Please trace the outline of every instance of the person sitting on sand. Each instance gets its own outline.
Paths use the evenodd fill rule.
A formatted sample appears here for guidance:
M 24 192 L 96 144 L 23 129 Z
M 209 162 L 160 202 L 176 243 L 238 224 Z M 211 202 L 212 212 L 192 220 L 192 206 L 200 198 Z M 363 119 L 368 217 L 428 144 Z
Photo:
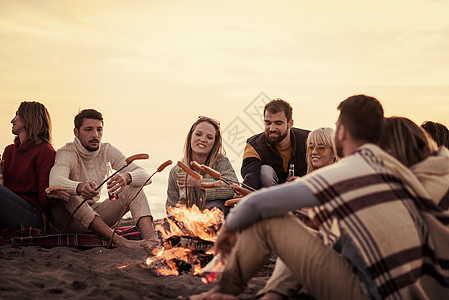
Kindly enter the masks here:
M 438 207 L 431 202 L 446 203 L 449 185 L 448 152 L 443 148 L 440 163 L 446 164 L 430 186 L 438 185 L 437 201 L 431 201 L 432 195 L 425 195 L 426 188 L 420 193 L 398 177 L 394 168 L 403 166 L 399 161 L 376 145 L 383 131 L 384 118 L 381 104 L 374 98 L 363 95 L 356 95 L 344 100 L 338 107 L 340 114 L 336 124 L 336 138 L 337 154 L 342 158 L 339 162 L 311 173 L 296 181 L 250 194 L 231 211 L 216 240 L 216 252 L 230 256 L 219 282 L 211 291 L 190 299 L 223 299 L 241 293 L 248 281 L 260 268 L 273 251 L 283 260 L 297 280 L 317 299 L 384 299 L 388 298 L 443 299 L 449 292 L 448 286 L 444 284 L 449 278 L 446 267 L 439 264 L 447 260 L 447 253 L 440 259 L 438 249 L 447 249 L 447 240 L 429 239 L 432 235 L 431 228 L 426 225 L 428 209 L 432 205 L 436 212 L 448 208 Z M 285 213 L 291 210 L 323 204 L 329 214 L 322 224 L 321 231 L 333 244 L 334 248 L 329 247 L 314 236 L 294 217 Z M 413 147 L 407 140 L 404 146 Z
M 334 140 L 334 129 L 327 127 L 326 128 L 322 127 L 314 130 L 308 135 L 306 144 L 307 160 L 307 174 L 319 169 L 330 165 L 334 163 L 338 160 Z M 281 259 L 277 258 L 275 267 L 271 276 L 263 289 L 258 292 L 258 296 L 262 296 L 261 299 L 271 299 L 269 300 L 283 299 L 286 297 L 291 297 L 301 288 L 301 284 L 297 281 L 291 272 Z M 321 205 L 313 208 L 315 212 L 310 211 L 309 215 L 315 215 L 320 213 L 324 209 Z
M 434 139 L 438 146 L 444 146 L 449 149 L 449 131 L 447 127 L 441 123 L 429 121 L 426 121 L 421 124 L 421 127 L 427 131 L 432 137 Z
M 12 132 L 15 136 L 14 143 L 6 147 L 0 164 L 4 183 L 0 187 L 0 228 L 13 227 L 24 225 L 31 226 L 42 230 L 46 230 L 46 215 L 48 215 L 48 207 L 52 197 L 67 197 L 66 193 L 53 189 L 48 189 L 49 177 L 50 170 L 54 163 L 55 151 L 51 144 L 52 140 L 50 115 L 43 104 L 33 101 L 25 101 L 20 104 L 15 116 L 12 120 Z
M 283 99 L 278 98 L 272 100 L 266 104 L 263 111 L 264 125 L 265 131 L 248 138 L 244 151 L 241 169 L 241 174 L 243 178 L 243 183 L 255 189 L 272 186 L 293 180 L 306 174 L 306 138 L 310 131 L 294 127 L 293 112 L 291 105 Z M 290 166 L 294 166 L 294 175 L 289 177 L 289 170 Z
M 55 163 L 50 173 L 50 186 L 64 189 L 71 195 L 68 201 L 57 201 L 52 207 L 52 222 L 58 231 L 64 231 L 76 233 L 93 231 L 118 246 L 136 249 L 142 249 L 143 241 L 129 240 L 115 234 L 111 227 L 118 222 L 125 213 L 130 210 L 134 222 L 145 240 L 152 240 L 156 238 L 151 211 L 145 194 L 140 188 L 149 177 L 148 173 L 142 168 L 133 163 L 127 166 L 123 171 L 116 174 L 107 182 L 107 187 L 110 192 L 117 194 L 118 199 L 114 200 L 108 199 L 99 203 L 101 189 L 96 188 L 108 175 L 107 164 L 111 165 L 112 169 L 117 170 L 125 165 L 125 157 L 122 152 L 110 144 L 101 142 L 103 133 L 103 117 L 101 113 L 93 109 L 84 109 L 76 115 L 74 121 L 75 126 L 74 131 L 75 137 L 74 141 L 57 150 Z M 83 205 L 79 206 L 84 200 L 87 200 Z
M 185 140 L 182 162 L 189 166 L 192 161 L 209 166 L 220 173 L 224 177 L 237 181 L 235 172 L 226 154 L 222 144 L 222 136 L 220 127 L 220 123 L 216 120 L 205 116 L 200 116 L 193 124 L 190 129 Z M 185 173 L 177 164 L 170 170 L 168 182 L 166 208 L 173 207 L 179 204 L 185 205 L 188 207 L 195 205 L 201 210 L 217 207 L 226 213 L 228 209 L 224 204 L 226 200 L 233 198 L 234 194 L 234 190 L 228 186 L 224 186 L 217 188 L 204 190 L 200 188 L 201 181 L 198 180 Z M 218 180 L 203 172 L 200 172 L 203 177 L 202 182 L 212 182 Z

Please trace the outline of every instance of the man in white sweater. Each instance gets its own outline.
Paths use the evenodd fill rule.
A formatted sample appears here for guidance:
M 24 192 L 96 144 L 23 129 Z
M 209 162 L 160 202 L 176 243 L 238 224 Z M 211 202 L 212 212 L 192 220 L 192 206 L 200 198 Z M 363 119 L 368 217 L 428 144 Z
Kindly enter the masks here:
M 56 202 L 52 207 L 52 222 L 58 230 L 65 230 L 71 232 L 82 232 L 93 231 L 99 234 L 116 245 L 136 249 L 141 249 L 144 241 L 128 240 L 114 233 L 111 227 L 118 222 L 127 211 L 131 211 L 132 217 L 144 240 L 156 240 L 151 211 L 146 196 L 140 188 L 150 176 L 143 168 L 132 163 L 114 176 L 107 183 L 108 190 L 119 197 L 115 200 L 108 199 L 99 203 L 101 188 L 96 190 L 97 186 L 108 176 L 108 164 L 116 171 L 125 165 L 125 157 L 122 152 L 108 143 L 101 143 L 103 131 L 103 118 L 101 113 L 92 109 L 84 109 L 74 119 L 75 126 L 74 131 L 75 137 L 74 142 L 68 143 L 57 151 L 54 165 L 50 173 L 50 187 L 64 188 L 71 198 L 67 201 L 61 200 Z M 84 204 L 77 208 L 86 199 Z

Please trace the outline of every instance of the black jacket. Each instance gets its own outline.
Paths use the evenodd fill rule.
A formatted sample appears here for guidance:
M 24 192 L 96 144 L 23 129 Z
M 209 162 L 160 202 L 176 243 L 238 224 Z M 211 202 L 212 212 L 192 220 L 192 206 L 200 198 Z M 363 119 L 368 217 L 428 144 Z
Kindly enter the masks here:
M 289 173 L 284 171 L 282 158 L 276 148 L 269 144 L 267 140 L 264 132 L 251 137 L 247 140 L 259 154 L 261 161 L 255 157 L 245 158 L 242 163 L 241 174 L 244 180 L 244 183 L 256 189 L 261 188 L 260 173 L 260 169 L 261 165 L 270 165 L 275 171 L 279 179 L 279 183 L 285 182 Z M 289 163 L 293 163 L 295 166 L 295 176 L 301 176 L 305 175 L 307 171 L 306 156 L 306 140 L 310 131 L 292 127 L 290 131 L 290 136 L 292 148 L 291 153 L 291 157 Z

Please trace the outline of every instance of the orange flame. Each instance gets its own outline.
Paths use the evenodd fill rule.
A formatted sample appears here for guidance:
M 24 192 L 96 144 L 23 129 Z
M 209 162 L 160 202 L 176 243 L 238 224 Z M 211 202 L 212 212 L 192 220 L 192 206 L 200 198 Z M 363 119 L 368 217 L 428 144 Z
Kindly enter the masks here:
M 217 226 L 223 222 L 223 215 L 220 209 L 214 208 L 211 210 L 206 209 L 202 211 L 195 205 L 191 208 L 187 208 L 184 206 L 179 206 L 168 209 L 167 213 L 177 221 L 166 218 L 169 229 L 160 225 L 158 225 L 154 228 L 162 233 L 162 238 L 165 240 L 174 235 L 185 235 L 187 230 L 190 236 L 195 236 L 207 241 L 215 242 L 216 236 L 216 232 Z M 190 262 L 194 265 L 194 275 L 201 273 L 203 269 L 199 261 L 192 253 L 190 249 L 179 247 L 161 250 L 154 256 L 150 257 L 145 261 L 149 267 L 153 262 L 162 261 L 166 263 L 162 266 L 157 268 L 158 273 L 163 276 L 172 275 L 178 275 L 178 271 L 173 259 L 179 259 Z M 206 253 L 213 254 L 213 249 L 209 249 Z M 177 225 L 178 223 L 183 227 L 184 231 Z
M 221 223 L 223 218 L 221 210 L 217 208 L 210 210 L 206 209 L 202 211 L 195 205 L 190 208 L 179 206 L 167 209 L 169 215 L 171 215 L 175 220 L 179 222 L 190 232 L 192 236 L 196 236 L 204 240 L 215 241 L 216 237 L 215 231 L 209 229 Z M 155 229 L 160 231 L 164 240 L 174 235 L 186 235 L 172 220 L 167 218 L 166 220 L 169 224 L 170 229 L 168 231 L 158 224 Z

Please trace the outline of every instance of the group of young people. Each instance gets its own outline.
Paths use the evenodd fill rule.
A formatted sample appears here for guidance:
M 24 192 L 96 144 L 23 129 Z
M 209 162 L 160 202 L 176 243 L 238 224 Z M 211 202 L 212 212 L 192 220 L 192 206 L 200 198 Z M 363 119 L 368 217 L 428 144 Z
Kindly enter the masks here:
M 247 283 L 260 269 L 273 252 L 279 257 L 273 274 L 259 295 L 264 299 L 283 299 L 302 285 L 315 299 L 444 299 L 449 293 L 449 158 L 446 128 L 440 124 L 432 125 L 439 132 L 434 139 L 422 128 L 407 118 L 399 117 L 385 118 L 382 106 L 377 99 L 364 95 L 356 95 L 343 100 L 338 107 L 339 114 L 332 144 L 321 138 L 316 145 L 307 145 L 307 150 L 314 148 L 324 154 L 323 148 L 338 157 L 338 162 L 332 161 L 293 181 L 256 191 L 243 198 L 229 213 L 215 243 L 215 251 L 225 257 L 226 263 L 222 276 L 214 288 L 203 294 L 192 296 L 191 299 L 234 299 L 245 288 Z M 309 207 L 310 224 L 291 213 Z
M 239 294 L 273 252 L 278 256 L 274 273 L 259 294 L 263 299 L 283 299 L 303 287 L 317 299 L 335 299 L 436 298 L 449 292 L 449 150 L 449 132 L 444 125 L 429 121 L 419 126 L 408 119 L 400 117 L 385 118 L 381 104 L 375 98 L 364 95 L 355 95 L 341 102 L 336 128 L 321 128 L 311 131 L 294 127 L 291 104 L 281 99 L 275 99 L 267 103 L 263 111 L 265 131 L 248 138 L 244 151 L 241 172 L 244 185 L 256 191 L 246 196 L 231 210 L 224 205 L 225 201 L 238 196 L 228 184 L 212 189 L 201 189 L 201 183 L 219 180 L 200 170 L 202 180 L 195 179 L 176 165 L 169 172 L 166 208 L 178 205 L 197 206 L 201 209 L 218 207 L 225 212 L 226 218 L 214 247 L 227 261 L 223 275 L 214 289 L 193 299 L 229 299 Z M 102 143 L 103 117 L 98 111 L 91 109 L 82 110 L 75 118 L 74 141 L 55 151 L 51 145 L 51 121 L 46 107 L 39 102 L 22 102 L 12 122 L 15 141 L 5 149 L 2 159 L 4 184 L 0 188 L 0 228 L 25 225 L 58 232 L 79 232 L 94 231 L 119 246 L 140 249 L 144 240 L 157 241 L 148 200 L 140 187 L 148 183 L 149 174 L 135 163 L 127 164 L 124 154 L 109 143 Z M 226 178 L 237 181 L 237 176 L 223 148 L 220 123 L 212 118 L 201 116 L 192 124 L 185 141 L 182 162 L 188 165 L 193 161 L 210 167 Z M 132 241 L 114 234 L 112 228 L 128 210 L 142 235 L 143 241 Z M 118 195 L 118 199 L 100 201 L 100 184 L 108 175 L 108 163 L 116 170 L 126 167 L 107 182 L 107 189 Z

